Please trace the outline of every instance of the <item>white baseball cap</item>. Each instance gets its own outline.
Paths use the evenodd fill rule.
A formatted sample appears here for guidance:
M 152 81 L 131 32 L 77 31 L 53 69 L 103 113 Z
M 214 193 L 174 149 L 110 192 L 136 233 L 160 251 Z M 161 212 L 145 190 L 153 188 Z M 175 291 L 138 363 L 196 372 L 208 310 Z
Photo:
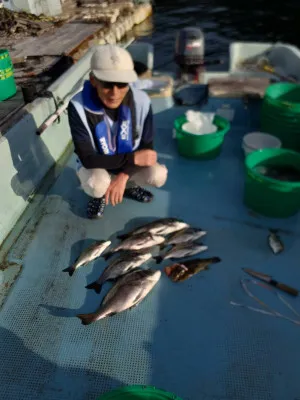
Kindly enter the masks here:
M 116 45 L 106 44 L 108 45 L 102 45 L 97 47 L 91 59 L 91 70 L 96 78 L 102 81 L 113 82 L 131 83 L 139 79 L 134 69 L 134 64 L 131 56 L 129 52 L 123 48 Z

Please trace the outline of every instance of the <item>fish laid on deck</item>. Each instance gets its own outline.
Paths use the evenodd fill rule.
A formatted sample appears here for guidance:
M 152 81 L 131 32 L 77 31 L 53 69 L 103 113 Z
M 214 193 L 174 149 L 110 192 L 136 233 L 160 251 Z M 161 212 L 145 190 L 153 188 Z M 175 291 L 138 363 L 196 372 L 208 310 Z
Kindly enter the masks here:
M 284 245 L 281 240 L 279 236 L 277 235 L 276 230 L 270 230 L 270 234 L 268 236 L 268 243 L 270 247 L 274 254 L 278 254 L 282 252 L 284 249 Z
M 208 233 L 207 232 L 201 229 L 188 227 L 190 228 L 185 228 L 172 234 L 169 238 L 165 241 L 164 246 L 172 245 L 194 241 L 206 235 Z
M 210 257 L 212 258 L 200 259 L 196 259 L 185 261 L 181 263 L 177 263 L 169 266 L 165 268 L 165 273 L 172 281 L 177 282 L 185 281 L 201 271 L 209 269 L 209 265 L 221 262 L 221 259 L 218 257 Z
M 131 236 L 124 240 L 118 245 L 110 251 L 103 255 L 106 260 L 112 256 L 116 252 L 124 250 L 131 250 L 136 251 L 153 247 L 161 244 L 165 241 L 165 237 L 156 235 L 146 232 Z
M 155 259 L 157 263 L 161 263 L 163 260 L 170 259 L 174 259 L 187 257 L 192 256 L 208 249 L 209 248 L 201 243 L 190 242 L 192 243 L 187 243 L 179 244 L 174 246 L 163 255 L 160 255 L 153 258 Z
M 103 284 L 107 281 L 113 280 L 124 275 L 130 271 L 139 267 L 148 260 L 152 258 L 152 254 L 148 252 L 147 253 L 131 252 L 126 252 L 121 255 L 108 265 L 99 278 L 94 282 L 85 287 L 89 289 L 95 289 L 96 293 L 100 293 Z
M 84 314 L 78 314 L 77 317 L 81 319 L 83 325 L 86 325 L 104 318 L 108 316 L 112 316 L 116 314 L 131 308 L 137 305 L 142 301 L 158 282 L 161 276 L 161 271 L 148 269 L 149 270 L 136 270 L 132 271 L 120 278 L 107 294 L 103 300 L 99 308 L 94 313 Z
M 144 225 L 137 228 L 127 234 L 119 235 L 118 238 L 122 240 L 134 235 L 147 232 L 152 234 L 165 236 L 177 231 L 190 227 L 187 223 L 180 219 L 174 218 L 163 218 Z
M 111 241 L 107 241 L 101 240 L 103 241 L 97 241 L 95 242 L 90 246 L 82 252 L 82 253 L 77 259 L 74 264 L 67 268 L 62 271 L 64 272 L 68 272 L 71 277 L 74 274 L 75 270 L 82 266 L 87 264 L 92 261 L 101 256 L 104 251 L 111 245 Z

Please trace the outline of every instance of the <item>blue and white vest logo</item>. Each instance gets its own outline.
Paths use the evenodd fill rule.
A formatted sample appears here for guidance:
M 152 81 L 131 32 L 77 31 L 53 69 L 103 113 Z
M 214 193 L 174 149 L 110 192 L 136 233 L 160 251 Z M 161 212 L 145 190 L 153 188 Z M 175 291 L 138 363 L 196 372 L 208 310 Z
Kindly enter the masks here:
M 123 121 L 120 127 L 120 131 L 121 139 L 124 140 L 128 140 L 129 138 L 129 131 L 130 121 L 126 120 L 124 121 Z
M 101 137 L 103 138 L 100 138 L 100 143 L 104 154 L 108 154 L 110 153 L 107 142 L 105 137 Z

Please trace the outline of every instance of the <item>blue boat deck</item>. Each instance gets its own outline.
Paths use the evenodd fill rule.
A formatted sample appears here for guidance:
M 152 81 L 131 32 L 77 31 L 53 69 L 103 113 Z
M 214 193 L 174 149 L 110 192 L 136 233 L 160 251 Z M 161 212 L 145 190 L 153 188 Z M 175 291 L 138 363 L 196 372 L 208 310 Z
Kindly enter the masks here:
M 231 301 L 257 306 L 242 290 L 240 280 L 244 275 L 241 268 L 247 267 L 271 274 L 279 281 L 300 288 L 299 248 L 300 242 L 300 226 L 298 217 L 285 220 L 273 220 L 253 215 L 243 205 L 244 166 L 241 145 L 242 135 L 257 128 L 257 106 L 246 107 L 240 100 L 211 100 L 203 110 L 215 111 L 224 104 L 235 111 L 231 130 L 226 136 L 222 154 L 215 160 L 203 162 L 187 160 L 177 155 L 176 143 L 172 138 L 173 120 L 188 109 L 183 107 L 171 107 L 171 99 L 156 99 L 154 104 L 159 160 L 169 168 L 169 177 L 165 187 L 154 191 L 155 202 L 145 205 L 126 200 L 117 207 L 107 207 L 104 218 L 98 222 L 85 219 L 85 209 L 88 198 L 80 189 L 75 172 L 75 157 L 71 158 L 54 184 L 46 194 L 28 224 L 10 250 L 9 259 L 17 263 L 22 259 L 22 270 L 0 313 L 0 364 L 1 398 L 11 400 L 19 399 L 68 400 L 93 400 L 111 389 L 130 384 L 152 385 L 171 392 L 186 400 L 270 400 L 300 398 L 300 383 L 298 375 L 300 364 L 297 350 L 300 328 L 288 321 L 230 305 Z M 126 231 L 153 218 L 168 216 L 183 218 L 193 226 L 209 231 L 204 240 L 209 250 L 200 256 L 219 256 L 223 261 L 183 283 L 173 284 L 163 272 L 160 282 L 137 308 L 84 327 L 74 315 L 94 311 L 111 284 L 106 284 L 102 294 L 98 295 L 84 287 L 99 276 L 105 264 L 102 259 L 80 269 L 71 277 L 62 272 L 78 255 L 84 246 L 97 239 L 115 238 L 118 232 Z M 268 227 L 278 228 L 285 245 L 285 252 L 277 256 L 273 255 L 267 244 Z M 259 296 L 268 300 L 271 306 L 277 307 L 277 300 L 261 290 Z M 288 300 L 300 312 L 299 298 Z

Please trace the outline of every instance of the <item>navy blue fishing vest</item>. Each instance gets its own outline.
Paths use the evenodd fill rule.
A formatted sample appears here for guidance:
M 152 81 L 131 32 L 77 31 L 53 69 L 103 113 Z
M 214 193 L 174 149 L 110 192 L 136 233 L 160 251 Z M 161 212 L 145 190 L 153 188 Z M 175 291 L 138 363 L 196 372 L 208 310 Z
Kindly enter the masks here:
M 94 93 L 94 89 L 90 82 L 86 81 L 82 93 L 82 99 L 84 108 L 94 113 L 102 115 L 101 121 L 96 126 L 94 134 L 94 138 L 97 149 L 101 154 L 110 155 L 133 152 L 133 140 L 132 117 L 132 113 L 134 112 L 129 105 L 121 104 L 119 108 L 117 127 L 117 132 L 112 132 L 108 117 L 105 112 L 105 110 L 99 101 L 94 101 L 95 98 Z

